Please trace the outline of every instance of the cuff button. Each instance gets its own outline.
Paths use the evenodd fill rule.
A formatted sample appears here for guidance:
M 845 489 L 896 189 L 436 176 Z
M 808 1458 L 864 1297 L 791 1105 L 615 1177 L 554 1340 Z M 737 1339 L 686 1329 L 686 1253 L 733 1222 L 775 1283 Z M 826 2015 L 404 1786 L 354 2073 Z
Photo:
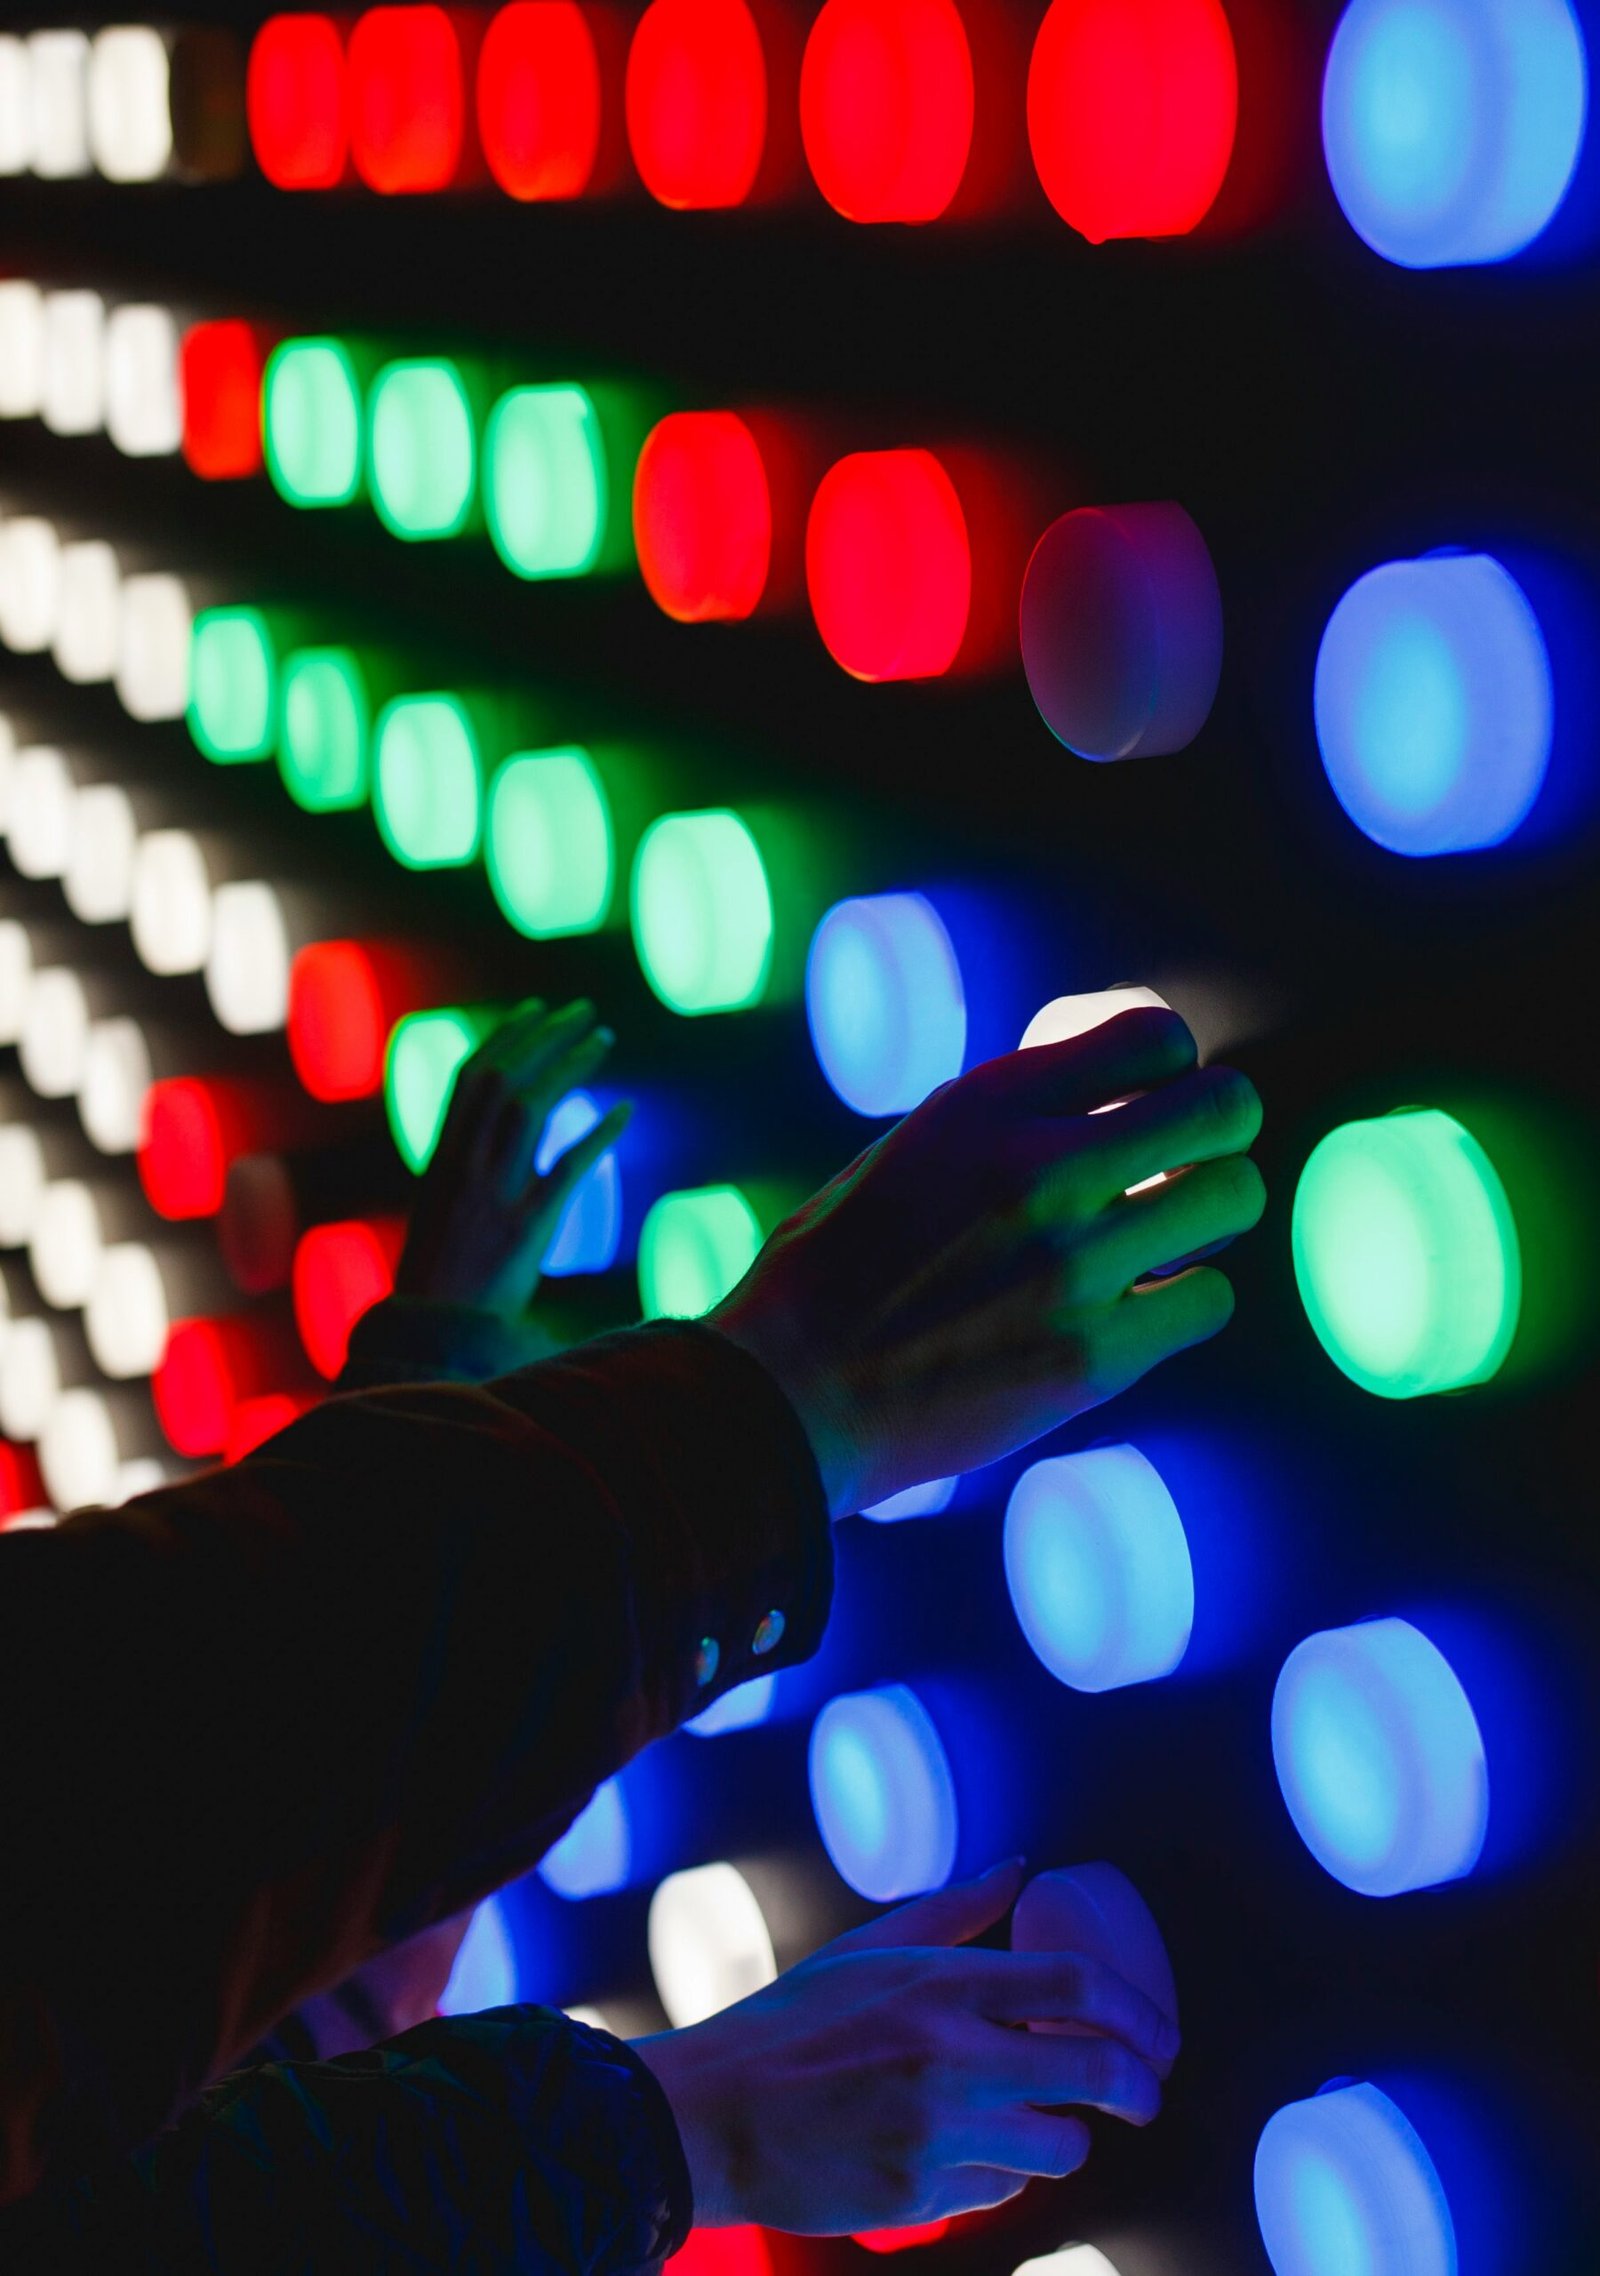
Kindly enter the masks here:
M 780 1610 L 774 1609 L 767 1612 L 758 1624 L 752 1639 L 752 1652 L 759 1657 L 772 1651 L 782 1639 L 786 1625 L 785 1617 Z
M 701 1640 L 696 1653 L 695 1664 L 695 1680 L 697 1688 L 705 1688 L 715 1679 L 720 1662 L 720 1647 L 716 1638 L 707 1636 Z

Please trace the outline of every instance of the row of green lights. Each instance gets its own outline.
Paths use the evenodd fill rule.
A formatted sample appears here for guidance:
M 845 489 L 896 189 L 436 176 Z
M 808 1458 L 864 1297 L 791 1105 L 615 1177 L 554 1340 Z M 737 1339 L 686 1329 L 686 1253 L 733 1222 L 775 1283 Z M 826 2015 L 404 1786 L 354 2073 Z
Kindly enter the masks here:
M 652 415 L 632 389 L 564 382 L 503 387 L 490 364 L 464 356 L 386 359 L 380 349 L 359 341 L 326 337 L 288 340 L 275 349 L 263 376 L 262 421 L 266 468 L 281 496 L 299 508 L 335 507 L 351 503 L 365 488 L 384 526 L 404 540 L 446 539 L 484 526 L 506 567 L 523 578 L 575 577 L 631 556 L 630 477 Z

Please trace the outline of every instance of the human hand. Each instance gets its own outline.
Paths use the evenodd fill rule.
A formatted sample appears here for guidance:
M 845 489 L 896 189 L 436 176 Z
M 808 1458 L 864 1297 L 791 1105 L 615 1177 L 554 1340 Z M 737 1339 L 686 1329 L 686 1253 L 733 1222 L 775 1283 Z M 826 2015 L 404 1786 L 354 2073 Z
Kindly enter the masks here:
M 1259 1221 L 1265 1198 L 1261 1177 L 1244 1153 L 1260 1131 L 1261 1105 L 1249 1080 L 1230 1068 L 1197 1069 L 1194 1040 L 1176 1014 L 1143 1008 L 1121 1015 L 1088 1035 L 999 1057 L 941 1088 L 783 1224 L 709 1323 L 754 1354 L 785 1391 L 807 1430 L 835 1517 L 868 1506 L 924 1478 L 962 1473 L 1019 1448 L 1125 1387 L 1171 1354 L 1215 1335 L 1232 1314 L 1232 1288 L 1218 1270 L 1197 1267 L 1154 1282 L 1145 1276 L 1224 1244 Z M 1127 1189 L 1177 1169 L 1150 1190 Z
M 1063 2105 L 1093 2107 L 1142 2126 L 1156 2116 L 1179 2033 L 1152 2001 L 1097 1959 L 1072 1952 L 1025 1954 L 955 1947 L 999 1920 L 1018 1893 L 1023 1867 L 1014 1860 L 977 1879 L 916 1900 L 831 1943 L 754 1995 L 696 2026 L 635 2043 L 664 2090 L 679 2127 L 702 2227 L 753 2223 L 796 2233 L 842 2234 L 935 2219 L 1009 2200 L 1034 2176 L 1064 2177 L 1089 2154 L 1089 2129 Z M 1018 2026 L 1041 2021 L 1080 2022 L 1095 2036 L 1039 2036 Z
M 461 1069 L 437 1150 L 422 1183 L 397 1274 L 396 1292 L 520 1319 L 531 1305 L 552 1239 L 577 1185 L 620 1138 L 632 1109 L 625 1103 L 612 1109 L 544 1174 L 534 1169 L 538 1147 L 551 1112 L 570 1093 L 595 1075 L 615 1040 L 586 1000 L 552 1013 L 535 998 L 511 1012 Z

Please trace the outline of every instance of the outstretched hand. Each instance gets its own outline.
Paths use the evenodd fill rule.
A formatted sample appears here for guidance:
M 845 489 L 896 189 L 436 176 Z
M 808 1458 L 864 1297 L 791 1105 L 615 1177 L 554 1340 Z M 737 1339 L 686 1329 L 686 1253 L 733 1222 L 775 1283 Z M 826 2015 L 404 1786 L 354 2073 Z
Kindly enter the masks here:
M 525 1315 L 537 1290 L 545 1259 L 568 1204 L 581 1181 L 618 1140 L 632 1110 L 625 1102 L 615 1107 L 542 1173 L 536 1167 L 537 1152 L 551 1113 L 567 1095 L 595 1076 L 616 1039 L 586 1000 L 552 1013 L 535 998 L 512 1012 L 461 1069 L 436 1153 L 423 1181 L 397 1274 L 396 1293 L 465 1306 L 515 1320 Z

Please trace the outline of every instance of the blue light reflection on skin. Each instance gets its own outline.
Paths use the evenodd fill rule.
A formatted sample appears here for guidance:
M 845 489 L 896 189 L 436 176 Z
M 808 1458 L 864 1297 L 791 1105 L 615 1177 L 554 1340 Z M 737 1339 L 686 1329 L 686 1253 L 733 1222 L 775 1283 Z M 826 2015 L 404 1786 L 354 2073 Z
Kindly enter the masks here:
M 938 1731 L 923 1704 L 907 1686 L 893 1685 L 833 1698 L 822 1710 L 812 1730 L 809 1752 L 809 1783 L 818 1829 L 830 1857 L 847 1885 L 875 1902 L 888 1902 L 943 1886 L 953 1872 L 958 1840 L 958 1817 L 954 1781 Z

